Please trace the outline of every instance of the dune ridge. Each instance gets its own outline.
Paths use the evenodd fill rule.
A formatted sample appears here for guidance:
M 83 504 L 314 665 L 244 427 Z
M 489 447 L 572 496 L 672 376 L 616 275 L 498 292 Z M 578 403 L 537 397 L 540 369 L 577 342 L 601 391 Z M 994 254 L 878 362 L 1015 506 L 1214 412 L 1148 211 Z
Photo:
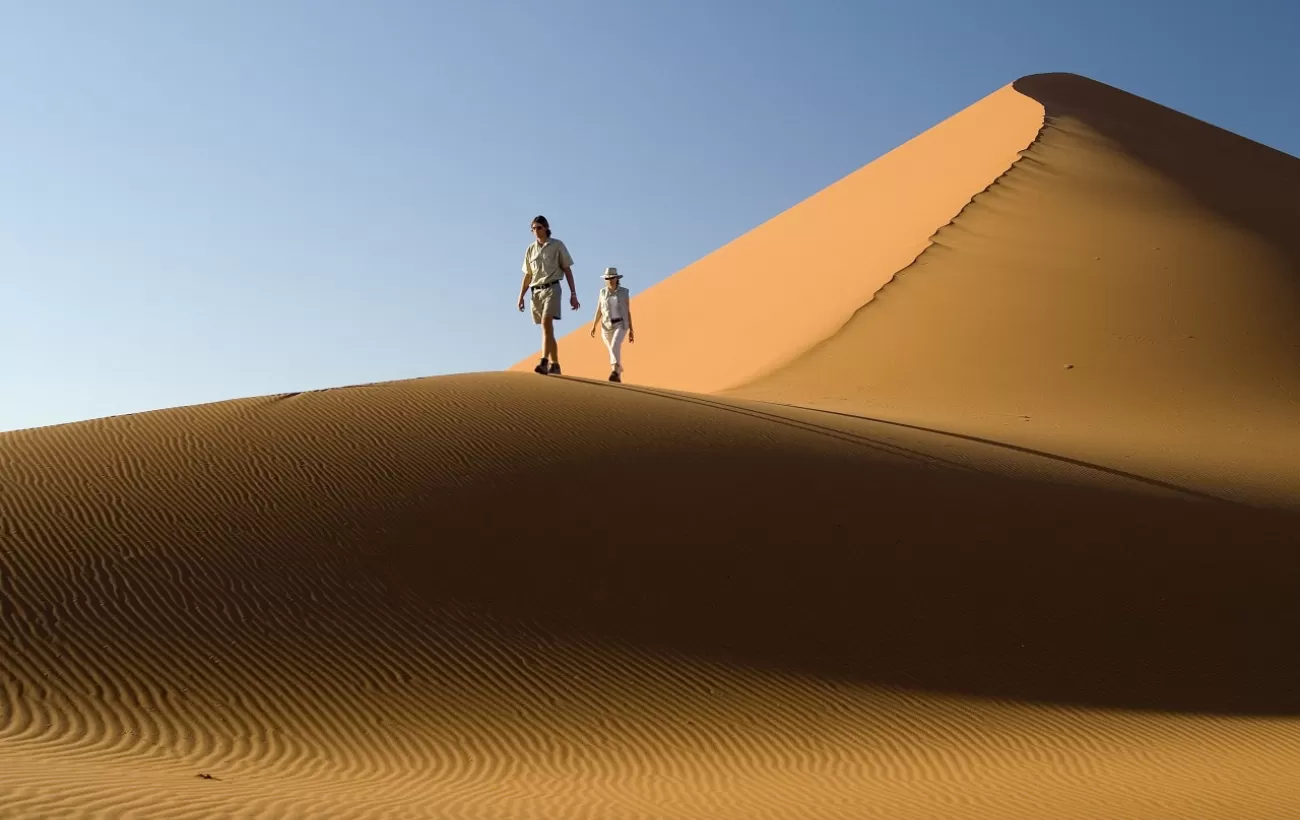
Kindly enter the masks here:
M 654 289 L 637 321 L 664 321 L 742 273 L 718 260 L 782 259 L 811 234 L 772 227 L 831 215 L 849 225 L 911 169 L 944 169 L 966 134 L 971 162 L 850 285 L 727 370 L 716 361 L 692 371 L 687 348 L 641 348 L 642 384 L 516 373 L 477 373 L 260 397 L 0 434 L 0 817 L 789 818 L 1291 818 L 1300 799 L 1300 664 L 1289 646 L 1300 625 L 1295 422 L 1296 250 L 1289 240 L 1295 160 L 1082 78 L 1047 74 L 1018 80 L 864 173 Z M 848 261 L 844 243 L 820 250 L 830 265 Z
M 1043 122 L 1043 106 L 1007 85 L 674 274 L 645 289 L 637 283 L 654 274 L 620 267 L 633 291 L 634 313 L 640 326 L 657 330 L 640 334 L 636 344 L 624 347 L 629 380 L 637 383 L 695 392 L 709 392 L 737 385 L 792 358 L 832 332 L 889 277 L 924 250 L 932 234 L 1017 159 Z M 591 311 L 578 315 L 575 329 L 561 337 L 561 359 L 567 374 L 595 378 L 609 375 L 605 348 L 585 334 Z M 593 259 L 576 273 L 582 298 L 591 299 L 599 287 L 598 276 L 605 263 Z M 521 373 L 532 370 L 540 353 L 536 351 L 510 368 Z M 832 276 L 840 283 L 836 289 L 826 285 Z M 563 334 L 568 316 L 556 328 Z M 716 305 L 730 306 L 720 314 Z

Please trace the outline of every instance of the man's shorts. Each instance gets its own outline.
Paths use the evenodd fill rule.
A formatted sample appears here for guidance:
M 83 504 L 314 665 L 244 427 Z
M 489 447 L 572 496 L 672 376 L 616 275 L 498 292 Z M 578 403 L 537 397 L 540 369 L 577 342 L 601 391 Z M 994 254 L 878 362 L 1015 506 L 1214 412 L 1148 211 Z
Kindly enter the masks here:
M 530 288 L 531 313 L 534 323 L 540 325 L 546 317 L 557 320 L 561 318 L 561 300 L 563 290 L 558 280 L 549 287 L 537 289 Z

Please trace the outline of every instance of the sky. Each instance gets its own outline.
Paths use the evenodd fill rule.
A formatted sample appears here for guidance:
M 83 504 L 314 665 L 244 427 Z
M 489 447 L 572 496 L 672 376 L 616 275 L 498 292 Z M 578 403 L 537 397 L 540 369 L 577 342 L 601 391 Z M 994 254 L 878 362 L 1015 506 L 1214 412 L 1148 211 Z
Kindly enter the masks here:
M 1300 2 L 1021 2 L 954 0 L 708 0 L 501 2 L 289 0 L 0 0 L 0 431 L 233 398 L 508 367 L 540 347 L 537 327 L 515 308 L 531 218 L 543 213 L 573 253 L 582 310 L 561 320 L 561 333 L 587 321 L 603 267 L 617 265 L 633 296 L 1022 75 L 1067 70 L 1125 89 L 1297 156 L 1300 150 Z M 797 271 L 813 287 L 825 286 L 814 271 Z

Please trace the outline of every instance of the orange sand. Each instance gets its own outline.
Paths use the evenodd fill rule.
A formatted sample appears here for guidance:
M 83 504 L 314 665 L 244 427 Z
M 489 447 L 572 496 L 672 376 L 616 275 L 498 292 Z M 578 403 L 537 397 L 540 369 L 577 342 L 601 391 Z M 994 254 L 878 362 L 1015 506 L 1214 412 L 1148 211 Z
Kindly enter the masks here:
M 935 235 L 932 246 L 815 349 L 728 394 L 935 425 L 1143 472 L 1254 503 L 1293 505 L 1300 478 L 1300 246 L 1293 240 L 1300 221 L 1300 161 L 1145 100 L 1067 74 L 1021 79 L 1015 87 L 1045 105 L 1050 120 L 1022 160 Z
M 931 235 L 1018 158 L 1043 123 L 1043 106 L 1008 86 L 994 93 L 665 280 L 642 291 L 637 284 L 639 272 L 621 268 L 633 295 L 632 311 L 641 332 L 635 344 L 623 346 L 628 379 L 640 384 L 706 393 L 734 385 L 787 360 L 834 332 L 898 270 L 913 261 L 927 246 Z M 566 374 L 604 379 L 610 373 L 604 344 L 588 337 L 601 270 L 575 271 L 584 310 L 557 323 L 557 333 L 573 329 L 560 339 L 560 358 Z M 531 372 L 541 354 L 539 349 L 512 369 Z M 835 279 L 843 284 L 839 290 L 826 286 Z
M 866 169 L 646 293 L 635 309 L 644 337 L 628 376 L 660 387 L 518 373 L 470 374 L 204 405 L 0 435 L 0 817 L 787 818 L 1293 818 L 1300 800 L 1300 666 L 1290 644 L 1300 622 L 1300 449 L 1297 445 L 1297 252 L 1287 229 L 1297 221 L 1299 161 L 1078 77 L 1050 75 L 1021 80 L 877 162 L 931 169 L 958 161 L 951 135 L 965 127 L 969 176 L 875 242 L 808 243 L 817 222 L 910 210 L 876 200 L 900 194 L 903 171 Z M 738 332 L 739 325 L 675 326 L 711 288 L 781 274 L 760 261 L 815 254 L 823 265 L 850 265 L 850 249 L 863 253 L 862 277 L 813 307 L 780 296 L 790 321 L 724 367 L 671 340 Z

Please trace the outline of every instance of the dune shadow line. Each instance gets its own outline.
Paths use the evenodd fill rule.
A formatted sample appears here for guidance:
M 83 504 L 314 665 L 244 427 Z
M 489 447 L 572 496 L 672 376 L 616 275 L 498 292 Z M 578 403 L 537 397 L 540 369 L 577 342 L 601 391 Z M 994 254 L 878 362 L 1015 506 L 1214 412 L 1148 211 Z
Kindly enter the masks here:
M 1213 503 L 1235 505 L 1239 502 L 1173 483 L 1103 465 L 1007 442 L 881 418 L 788 403 L 758 400 L 747 400 L 763 404 L 837 416 L 859 421 L 876 423 L 968 441 L 1021 453 L 1107 474 Z M 852 438 L 863 444 L 869 443 L 879 449 L 957 468 L 979 472 L 991 472 L 951 460 L 839 430 L 828 428 L 749 408 L 743 408 L 705 397 L 626 384 L 614 385 L 593 380 L 573 379 L 599 387 L 629 390 L 670 400 L 683 401 L 760 418 L 825 434 L 841 439 Z

